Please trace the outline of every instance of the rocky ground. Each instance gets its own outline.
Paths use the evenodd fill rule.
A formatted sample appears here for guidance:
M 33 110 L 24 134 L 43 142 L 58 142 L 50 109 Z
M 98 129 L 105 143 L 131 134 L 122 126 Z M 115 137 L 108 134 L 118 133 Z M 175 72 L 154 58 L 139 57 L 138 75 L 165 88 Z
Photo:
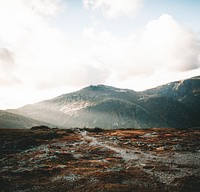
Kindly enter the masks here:
M 200 191 L 200 130 L 188 130 L 160 129 L 154 128 L 147 130 L 111 130 L 103 131 L 99 129 L 92 130 L 88 129 L 60 130 L 61 129 L 41 130 L 13 129 L 0 129 L 0 191 L 25 192 L 43 191 L 88 192 L 94 191 L 97 192 L 138 192 L 162 191 L 171 192 L 195 192 Z

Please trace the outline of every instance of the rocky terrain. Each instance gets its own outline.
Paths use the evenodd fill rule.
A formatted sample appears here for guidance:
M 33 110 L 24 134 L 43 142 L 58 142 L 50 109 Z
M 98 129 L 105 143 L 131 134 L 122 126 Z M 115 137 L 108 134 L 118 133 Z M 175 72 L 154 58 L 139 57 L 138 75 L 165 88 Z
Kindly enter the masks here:
M 200 130 L 191 129 L 187 130 L 165 129 L 156 128 L 141 130 L 104 130 L 96 128 L 94 129 L 48 129 L 44 130 L 36 129 L 32 130 L 28 129 L 0 129 L 0 191 L 21 192 L 47 191 L 84 192 L 94 191 L 99 192 L 130 192 L 136 191 L 148 192 L 153 191 L 157 192 L 161 191 L 170 192 L 197 192 L 200 188 Z

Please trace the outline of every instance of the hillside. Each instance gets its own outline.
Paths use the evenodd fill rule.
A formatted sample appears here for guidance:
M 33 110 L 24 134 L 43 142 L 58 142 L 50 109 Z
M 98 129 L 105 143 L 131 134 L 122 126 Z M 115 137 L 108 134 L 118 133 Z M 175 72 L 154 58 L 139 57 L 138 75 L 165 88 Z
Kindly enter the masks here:
M 155 94 L 166 97 L 169 97 L 186 105 L 193 110 L 198 114 L 199 117 L 200 113 L 200 76 L 196 76 L 198 77 L 193 77 L 189 79 L 178 81 L 166 84 L 166 85 L 159 86 L 155 88 L 144 91 L 143 93 L 150 95 L 155 95 Z
M 50 123 L 60 127 L 68 128 L 75 127 L 91 127 L 114 128 L 138 128 L 161 127 L 190 128 L 200 126 L 199 116 L 200 114 L 200 80 L 198 76 L 187 80 L 174 82 L 141 92 L 137 92 L 127 89 L 121 89 L 104 85 L 90 86 L 69 94 L 65 94 L 49 100 L 44 101 L 31 105 L 27 105 L 21 108 L 14 110 L 10 110 L 14 113 L 38 120 Z
M 48 125 L 50 124 L 46 123 L 39 121 L 26 117 L 23 117 L 25 116 L 15 114 L 0 110 L 0 128 L 30 128 L 34 126 L 41 125 Z

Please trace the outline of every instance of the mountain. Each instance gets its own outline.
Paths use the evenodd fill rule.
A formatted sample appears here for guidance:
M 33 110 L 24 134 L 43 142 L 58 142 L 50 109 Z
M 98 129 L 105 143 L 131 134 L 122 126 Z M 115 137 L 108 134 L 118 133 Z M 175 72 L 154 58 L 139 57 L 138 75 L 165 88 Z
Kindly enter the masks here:
M 160 96 L 169 97 L 186 105 L 191 109 L 195 111 L 198 115 L 199 117 L 200 113 L 200 76 L 196 76 L 198 77 L 193 77 L 189 79 L 178 81 L 166 84 L 166 85 L 159 86 L 155 88 L 144 91 L 143 93 L 150 95 L 155 95 L 155 94 Z
M 14 112 L 20 114 L 25 115 L 32 118 L 48 122 L 53 123 L 61 127 L 97 127 L 95 126 L 104 127 L 124 127 L 128 125 L 132 126 L 134 121 L 137 123 L 133 117 L 133 110 L 137 109 L 137 113 L 146 113 L 142 107 L 138 106 L 130 100 L 137 100 L 138 94 L 131 90 L 124 89 L 120 89 L 108 86 L 99 85 L 97 86 L 90 86 L 83 89 L 79 91 L 67 94 L 62 95 L 53 99 L 34 104 L 35 105 L 28 105 L 13 111 Z
M 49 127 L 49 124 L 26 117 L 25 117 L 21 115 L 15 114 L 1 110 L 0 111 L 0 128 L 30 128 L 34 126 L 43 125 L 48 125 Z
M 160 127 L 164 127 L 187 128 L 200 126 L 199 116 L 200 114 L 200 85 L 199 76 L 186 80 L 174 82 L 151 89 L 141 92 L 137 92 L 127 89 L 123 89 L 102 85 L 93 86 L 93 85 L 72 93 L 62 95 L 52 99 L 44 101 L 31 105 L 27 105 L 21 108 L 14 110 L 10 110 L 14 113 L 38 120 L 50 123 L 60 127 L 68 128 L 73 127 L 90 127 L 113 128 L 139 128 Z

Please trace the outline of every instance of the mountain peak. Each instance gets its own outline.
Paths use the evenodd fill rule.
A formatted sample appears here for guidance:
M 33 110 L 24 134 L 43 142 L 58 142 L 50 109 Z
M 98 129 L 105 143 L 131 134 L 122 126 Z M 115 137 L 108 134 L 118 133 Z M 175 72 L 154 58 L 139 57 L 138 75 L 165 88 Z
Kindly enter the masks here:
M 101 84 L 97 84 L 99 85 L 91 85 L 87 87 L 83 88 L 86 89 L 96 90 L 107 89 L 115 89 L 115 87 L 105 85 Z
M 129 89 L 117 88 L 112 86 L 102 85 L 104 84 L 100 84 L 96 85 L 91 85 L 87 87 L 83 88 L 83 90 L 92 91 L 99 92 L 104 91 L 102 92 L 106 91 L 119 92 L 126 92 L 130 91 Z M 135 91 L 130 90 L 133 92 Z

